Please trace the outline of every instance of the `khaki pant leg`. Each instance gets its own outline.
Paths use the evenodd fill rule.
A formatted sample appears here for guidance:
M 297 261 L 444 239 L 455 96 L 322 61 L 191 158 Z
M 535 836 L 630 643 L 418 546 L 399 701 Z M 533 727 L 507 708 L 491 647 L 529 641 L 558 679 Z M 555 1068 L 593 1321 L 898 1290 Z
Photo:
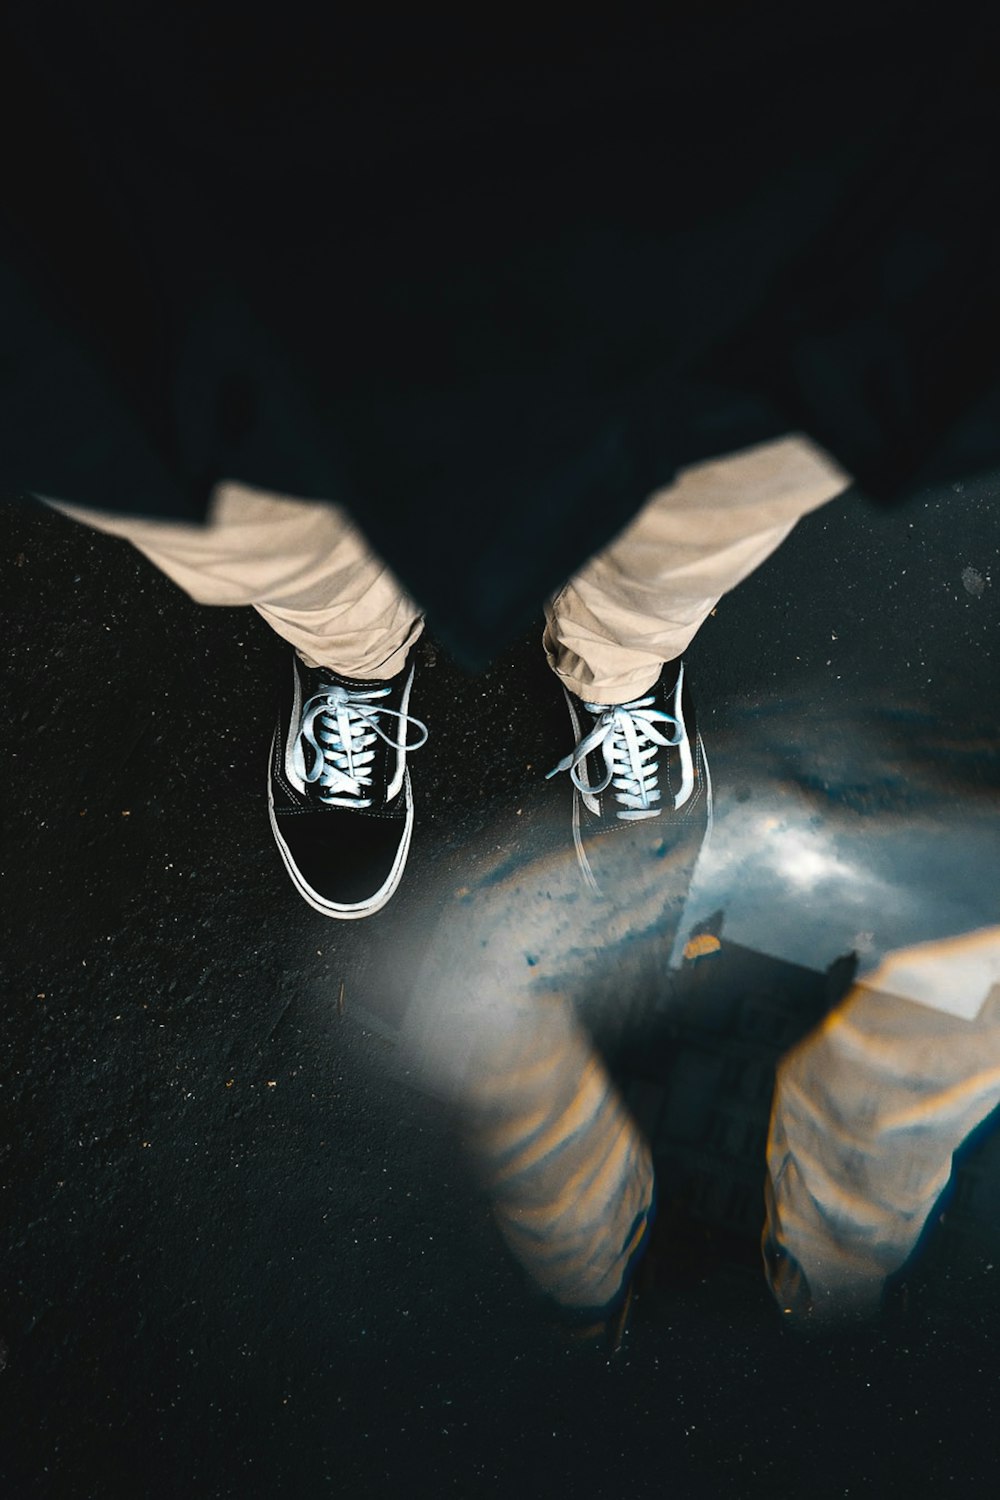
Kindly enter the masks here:
M 777 1076 L 768 1149 L 768 1221 L 764 1236 L 765 1262 L 778 1303 L 798 1312 L 810 1298 L 815 1311 L 868 1310 L 878 1303 L 886 1277 L 901 1267 L 913 1250 L 951 1176 L 953 1153 L 1000 1101 L 1000 927 L 942 942 L 893 953 L 870 978 L 857 984 L 836 1012 L 783 1060 Z
M 618 1298 L 647 1232 L 653 1194 L 653 1167 L 650 1149 L 626 1109 L 588 1037 L 571 1016 L 568 1005 L 559 1012 L 551 1001 L 545 1013 L 525 1016 L 518 1038 L 492 1055 L 463 1100 L 469 1146 L 493 1202 L 495 1218 L 509 1248 L 538 1287 L 564 1307 L 598 1313 Z
M 209 522 L 204 526 L 116 516 L 48 499 L 61 513 L 109 534 L 127 539 L 197 602 L 214 605 L 252 605 L 278 634 L 291 643 L 307 666 L 328 666 L 350 677 L 386 680 L 401 670 L 408 651 L 422 631 L 422 615 L 387 568 L 374 554 L 342 508 L 332 504 L 300 500 L 228 482 L 213 491 Z
M 621 934 L 608 936 L 606 919 L 581 910 L 576 873 L 544 851 L 530 852 L 532 840 L 515 853 L 502 844 L 480 864 L 472 889 L 462 889 L 440 915 L 417 973 L 388 980 L 405 986 L 407 1000 L 398 1060 L 402 1076 L 449 1103 L 490 1200 L 502 1236 L 530 1279 L 556 1302 L 579 1313 L 599 1314 L 621 1296 L 631 1268 L 644 1249 L 655 1197 L 652 1154 L 570 1001 L 602 963 L 617 969 L 612 952 Z
M 464 1141 L 492 1203 L 495 1219 L 507 1246 L 536 1286 L 566 1309 L 598 1315 L 619 1297 L 647 1233 L 653 1197 L 653 1165 L 650 1149 L 627 1110 L 604 1065 L 567 1003 L 549 997 L 543 1004 L 506 1006 L 504 1036 L 487 1024 L 453 1102 L 459 1107 Z
M 586 565 L 546 607 L 545 647 L 549 664 L 566 686 L 587 701 L 610 704 L 635 698 L 656 681 L 663 663 L 681 656 L 722 595 L 736 586 L 777 548 L 801 517 L 848 488 L 851 479 L 822 450 L 804 438 L 789 437 L 682 470 L 674 484 L 654 494 L 639 515 L 611 545 Z

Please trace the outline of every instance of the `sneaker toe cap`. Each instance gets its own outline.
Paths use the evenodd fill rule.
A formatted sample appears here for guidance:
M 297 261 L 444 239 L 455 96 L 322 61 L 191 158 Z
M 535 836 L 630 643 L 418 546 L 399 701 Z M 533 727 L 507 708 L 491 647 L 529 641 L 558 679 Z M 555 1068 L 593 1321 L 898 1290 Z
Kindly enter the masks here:
M 338 813 L 332 810 L 277 817 L 277 830 L 298 879 L 319 902 L 335 907 L 364 907 L 377 901 L 393 883 L 407 831 L 406 821 L 400 817 L 364 816 L 355 812 Z

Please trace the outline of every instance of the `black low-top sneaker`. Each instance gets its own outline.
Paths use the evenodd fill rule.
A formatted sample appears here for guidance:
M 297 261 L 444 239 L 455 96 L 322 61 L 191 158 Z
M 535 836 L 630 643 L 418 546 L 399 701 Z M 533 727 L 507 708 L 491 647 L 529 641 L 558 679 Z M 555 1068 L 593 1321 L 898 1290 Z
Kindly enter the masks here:
M 387 681 L 353 680 L 326 668 L 307 668 L 293 652 L 292 667 L 272 745 L 269 770 L 270 825 L 285 865 L 300 895 L 316 910 L 335 919 L 359 919 L 379 911 L 396 891 L 407 859 L 413 823 L 413 802 L 406 756 L 427 741 L 427 727 L 408 713 L 413 666 Z M 414 740 L 406 740 L 411 727 L 418 733 Z
M 610 706 L 585 702 L 564 687 L 575 746 L 548 774 L 549 778 L 568 770 L 573 786 L 573 838 L 584 882 L 593 891 L 606 895 L 608 882 L 621 874 L 633 850 L 648 850 L 661 859 L 679 845 L 703 840 L 712 823 L 712 796 L 710 774 L 702 740 L 696 726 L 694 705 L 681 660 L 666 663 L 657 682 L 645 693 L 625 703 Z M 595 867 L 595 857 L 600 853 L 605 879 Z

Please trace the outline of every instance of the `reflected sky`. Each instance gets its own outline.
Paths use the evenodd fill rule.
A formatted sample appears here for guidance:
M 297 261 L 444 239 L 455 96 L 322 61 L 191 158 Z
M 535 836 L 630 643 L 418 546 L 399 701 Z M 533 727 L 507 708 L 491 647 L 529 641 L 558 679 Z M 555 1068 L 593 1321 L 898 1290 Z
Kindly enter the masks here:
M 847 955 L 857 955 L 859 979 L 875 972 L 888 953 L 1000 925 L 1000 800 L 969 775 L 969 745 L 935 745 L 933 756 L 898 711 L 840 728 L 835 745 L 822 721 L 803 712 L 799 700 L 769 704 L 766 716 L 708 741 L 716 799 L 710 836 L 701 825 L 679 829 L 665 842 L 651 823 L 633 825 L 599 850 L 605 895 L 597 900 L 583 886 L 569 834 L 567 798 L 542 787 L 515 820 L 504 810 L 492 835 L 463 853 L 462 884 L 436 894 L 434 918 L 415 910 L 410 941 L 414 967 L 396 983 L 412 984 L 406 1032 L 408 1045 L 460 1072 L 490 1028 L 515 1024 L 517 1010 L 558 994 L 592 1015 L 623 1009 L 639 994 L 665 993 L 691 939 L 705 932 L 774 959 L 822 972 Z M 943 1005 L 975 1004 L 997 980 L 988 964 L 969 969 L 962 981 L 963 998 Z
M 753 738 L 720 740 L 715 747 L 715 825 L 694 870 L 671 960 L 676 965 L 692 935 L 705 926 L 771 957 L 821 970 L 846 953 L 857 953 L 861 974 L 872 971 L 890 951 L 1000 923 L 1000 800 L 950 772 L 947 755 L 932 766 L 902 761 L 873 724 L 857 728 L 836 780 L 815 782 L 781 775 L 767 737 L 755 754 Z M 797 764 L 808 764 L 808 736 L 789 714 L 786 753 L 794 746 Z M 952 769 L 959 767 L 968 747 L 958 745 Z M 858 793 L 867 786 L 876 790 L 868 799 Z

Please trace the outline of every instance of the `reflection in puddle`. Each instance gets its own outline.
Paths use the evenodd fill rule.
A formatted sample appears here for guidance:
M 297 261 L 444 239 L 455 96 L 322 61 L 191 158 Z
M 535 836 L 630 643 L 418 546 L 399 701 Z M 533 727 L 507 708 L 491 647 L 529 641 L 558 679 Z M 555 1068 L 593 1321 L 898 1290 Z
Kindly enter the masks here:
M 728 939 L 775 958 L 821 970 L 845 953 L 856 953 L 866 973 L 894 950 L 988 926 L 1000 919 L 1000 799 L 967 784 L 964 754 L 921 766 L 897 755 L 893 743 L 898 726 L 889 714 L 882 725 L 855 725 L 843 738 L 839 782 L 851 790 L 843 798 L 827 779 L 814 788 L 779 777 L 782 764 L 810 765 L 809 722 L 775 708 L 764 735 L 742 735 L 739 744 L 722 742 L 713 747 L 718 787 L 714 829 L 695 870 L 673 956 L 678 963 L 686 940 L 714 913 L 722 912 Z M 753 792 L 742 801 L 726 795 L 726 788 L 750 783 Z M 780 757 L 774 751 L 775 725 L 785 729 Z M 825 744 L 816 745 L 816 763 L 822 766 L 830 754 Z
M 533 1281 L 563 1306 L 592 1314 L 614 1306 L 645 1243 L 655 1199 L 653 1155 L 589 1037 L 612 1020 L 625 1029 L 639 1012 L 667 1020 L 693 965 L 710 965 L 724 942 L 818 974 L 846 964 L 857 970 L 847 996 L 780 1064 L 767 1154 L 765 1267 L 781 1308 L 808 1316 L 876 1308 L 886 1279 L 906 1261 L 948 1180 L 954 1151 L 1000 1100 L 1000 810 L 941 755 L 912 765 L 896 754 L 892 734 L 879 747 L 872 721 L 854 729 L 840 767 L 843 797 L 829 776 L 788 773 L 812 762 L 808 722 L 778 706 L 762 734 L 714 746 L 715 817 L 706 841 L 707 820 L 654 836 L 650 822 L 632 825 L 600 848 L 603 897 L 585 888 L 574 856 L 564 802 L 541 791 L 517 821 L 505 816 L 469 859 L 465 884 L 420 921 L 423 957 L 410 984 L 399 1058 L 404 1073 L 455 1104 L 508 1244 Z M 817 768 L 830 760 L 824 745 L 815 747 Z

